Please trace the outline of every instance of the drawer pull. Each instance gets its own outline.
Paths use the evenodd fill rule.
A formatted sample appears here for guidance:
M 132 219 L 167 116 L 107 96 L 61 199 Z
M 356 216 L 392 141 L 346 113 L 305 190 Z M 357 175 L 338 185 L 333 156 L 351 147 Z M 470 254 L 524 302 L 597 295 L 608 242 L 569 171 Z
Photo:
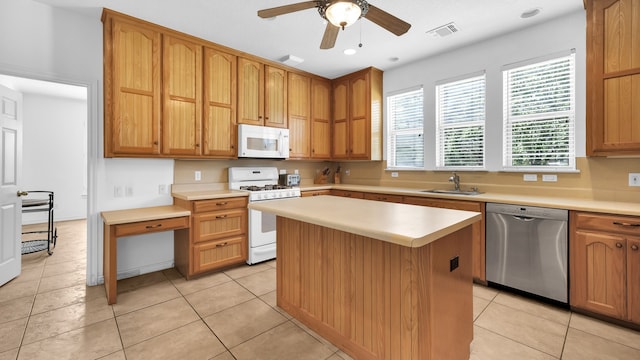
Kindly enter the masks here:
M 640 223 L 627 223 L 614 221 L 613 224 L 615 225 L 629 227 L 640 227 Z
M 637 251 L 639 249 L 638 245 L 635 245 L 635 244 L 631 246 L 631 248 L 633 251 Z
M 163 227 L 162 226 L 161 222 L 160 224 L 152 225 L 148 225 L 144 227 L 147 229 L 151 229 Z
M 224 243 L 218 244 L 216 244 L 216 247 L 223 247 L 227 245 L 229 243 L 225 242 Z
M 616 245 L 617 248 L 621 248 L 624 246 L 619 242 L 617 242 Z
M 218 219 L 222 219 L 227 217 L 227 215 L 219 215 L 215 217 Z
M 228 204 L 228 202 L 220 202 L 216 203 L 216 206 L 224 206 Z

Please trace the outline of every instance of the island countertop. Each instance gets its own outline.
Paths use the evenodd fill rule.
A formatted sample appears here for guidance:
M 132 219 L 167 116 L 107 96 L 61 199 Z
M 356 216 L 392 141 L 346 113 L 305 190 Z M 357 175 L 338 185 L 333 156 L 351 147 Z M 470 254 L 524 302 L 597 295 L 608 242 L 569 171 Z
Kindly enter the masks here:
M 427 207 L 413 205 L 357 199 L 325 195 L 321 196 L 295 198 L 251 203 L 247 206 L 251 209 L 272 213 L 276 215 L 384 241 L 408 247 L 421 247 L 476 222 L 481 220 L 481 214 L 476 212 Z

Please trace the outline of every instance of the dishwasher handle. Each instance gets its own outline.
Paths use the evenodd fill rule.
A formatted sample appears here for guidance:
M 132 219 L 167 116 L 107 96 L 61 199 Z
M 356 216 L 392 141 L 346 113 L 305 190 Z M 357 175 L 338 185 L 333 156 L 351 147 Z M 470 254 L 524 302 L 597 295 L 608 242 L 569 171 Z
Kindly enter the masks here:
M 535 218 L 531 217 L 516 215 L 512 215 L 513 218 L 519 220 L 519 221 L 530 222 L 535 220 Z

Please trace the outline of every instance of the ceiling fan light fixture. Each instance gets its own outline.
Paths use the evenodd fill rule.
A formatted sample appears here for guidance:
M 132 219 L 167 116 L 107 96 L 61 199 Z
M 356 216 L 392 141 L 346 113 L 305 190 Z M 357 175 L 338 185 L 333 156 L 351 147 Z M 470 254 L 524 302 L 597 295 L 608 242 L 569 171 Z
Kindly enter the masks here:
M 363 0 L 334 0 L 330 1 L 327 1 L 319 6 L 318 10 L 323 18 L 327 20 L 332 24 L 343 29 L 351 25 L 363 16 L 365 15 L 368 10 L 368 3 Z

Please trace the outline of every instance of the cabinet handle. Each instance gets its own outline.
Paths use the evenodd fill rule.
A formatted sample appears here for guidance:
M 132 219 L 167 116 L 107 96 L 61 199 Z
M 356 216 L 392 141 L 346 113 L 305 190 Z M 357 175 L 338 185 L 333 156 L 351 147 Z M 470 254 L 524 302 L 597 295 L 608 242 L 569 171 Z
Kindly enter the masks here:
M 631 248 L 633 251 L 637 251 L 639 249 L 638 245 L 635 245 L 635 244 L 631 246 Z
M 151 229 L 158 228 L 162 226 L 161 222 L 160 224 L 152 225 L 148 225 L 144 227 L 147 229 Z
M 227 215 L 220 215 L 215 217 L 218 219 L 222 219 L 227 217 Z
M 223 206 L 228 204 L 228 202 L 220 202 L 216 203 L 216 206 Z
M 216 244 L 216 247 L 223 247 L 227 245 L 229 243 L 225 242 L 224 243 L 218 244 Z
M 629 227 L 640 227 L 640 223 L 632 223 L 620 222 L 614 221 L 613 224 L 615 225 Z
M 154 145 L 158 145 L 158 141 L 154 141 L 153 144 Z
M 199 144 L 195 144 L 195 147 L 199 147 L 201 145 Z
M 619 242 L 617 243 L 616 244 L 617 249 L 618 248 L 622 248 L 624 246 Z

